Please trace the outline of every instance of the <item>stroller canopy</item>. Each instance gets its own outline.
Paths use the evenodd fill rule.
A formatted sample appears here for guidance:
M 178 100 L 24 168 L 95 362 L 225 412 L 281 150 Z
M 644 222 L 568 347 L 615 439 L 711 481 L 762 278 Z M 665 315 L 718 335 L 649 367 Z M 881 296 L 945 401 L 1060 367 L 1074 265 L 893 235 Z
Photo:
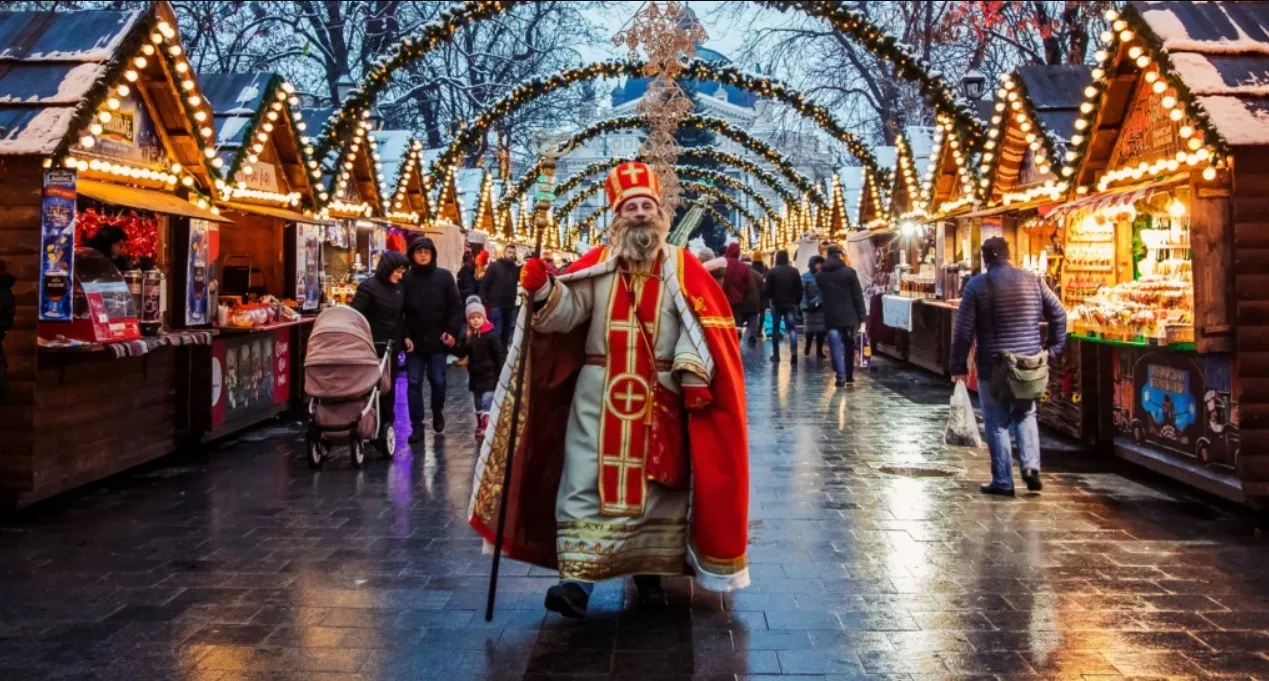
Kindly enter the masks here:
M 305 391 L 311 396 L 321 398 L 355 398 L 369 393 L 380 378 L 380 361 L 375 350 L 369 322 L 357 311 L 347 306 L 334 306 L 322 311 L 317 318 L 310 336 L 305 364 Z

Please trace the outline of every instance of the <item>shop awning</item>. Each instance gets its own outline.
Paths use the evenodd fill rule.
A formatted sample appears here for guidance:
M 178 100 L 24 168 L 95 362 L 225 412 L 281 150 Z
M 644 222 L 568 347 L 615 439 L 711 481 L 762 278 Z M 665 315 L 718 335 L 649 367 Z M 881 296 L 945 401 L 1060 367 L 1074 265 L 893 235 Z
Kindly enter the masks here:
M 258 205 L 238 202 L 221 202 L 222 207 L 239 212 L 267 217 L 273 217 L 287 221 L 318 225 L 324 224 L 320 219 L 303 215 L 299 212 L 279 207 Z
M 1142 185 L 1136 185 L 1110 190 L 1071 201 L 1054 208 L 1044 216 L 1051 220 L 1059 220 L 1076 211 L 1083 210 L 1096 211 L 1132 205 L 1153 192 L 1182 182 L 1188 179 L 1188 175 L 1178 175 Z
M 1043 203 L 1021 203 L 1004 205 L 1004 204 L 971 212 L 957 217 L 962 218 L 976 218 L 989 217 L 1009 212 L 1022 212 L 1040 209 L 1042 211 L 1047 206 L 1056 205 L 1052 202 L 1047 202 Z
M 177 196 L 161 191 L 112 184 L 80 178 L 77 182 L 77 192 L 92 199 L 111 204 L 159 213 L 225 223 L 233 222 L 226 218 L 199 207 Z

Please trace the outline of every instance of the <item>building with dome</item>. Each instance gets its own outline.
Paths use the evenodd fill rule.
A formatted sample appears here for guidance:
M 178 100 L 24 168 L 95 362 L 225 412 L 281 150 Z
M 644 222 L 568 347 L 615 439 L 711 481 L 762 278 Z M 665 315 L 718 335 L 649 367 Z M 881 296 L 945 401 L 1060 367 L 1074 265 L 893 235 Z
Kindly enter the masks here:
M 832 144 L 810 133 L 784 132 L 776 130 L 771 101 L 762 99 L 743 89 L 708 81 L 687 81 L 682 85 L 697 104 L 695 112 L 705 116 L 723 119 L 778 149 L 792 161 L 797 169 L 813 182 L 822 182 L 830 177 L 836 164 Z M 608 158 L 632 156 L 638 153 L 646 134 L 641 128 L 611 132 L 595 138 L 560 159 L 556 177 L 566 178 L 592 163 Z M 635 107 L 648 89 L 650 78 L 627 78 L 612 91 L 609 107 L 594 114 L 590 122 L 610 118 L 639 115 Z M 770 164 L 734 141 L 714 134 L 714 148 L 749 160 L 779 176 Z M 782 203 L 779 195 L 750 176 L 734 168 L 724 167 L 719 170 L 747 184 L 776 207 Z M 697 46 L 697 59 L 729 66 L 731 60 L 720 52 L 704 46 Z M 580 220 L 603 204 L 603 193 L 582 203 L 574 213 L 574 218 Z M 758 216 L 760 208 L 744 195 L 735 197 L 752 213 Z M 743 217 L 730 209 L 728 218 L 739 227 L 745 223 Z M 599 224 L 606 225 L 607 216 Z M 787 188 L 797 191 L 790 183 Z

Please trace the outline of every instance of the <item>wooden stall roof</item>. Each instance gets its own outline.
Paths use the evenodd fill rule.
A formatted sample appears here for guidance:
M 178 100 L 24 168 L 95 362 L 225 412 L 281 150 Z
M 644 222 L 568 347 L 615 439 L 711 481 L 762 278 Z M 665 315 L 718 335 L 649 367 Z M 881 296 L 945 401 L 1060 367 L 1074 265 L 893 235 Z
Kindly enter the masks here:
M 201 74 L 199 78 L 206 97 L 212 105 L 217 129 L 218 153 L 224 161 L 221 174 L 225 182 L 233 182 L 239 169 L 248 163 L 248 146 L 258 140 L 257 135 L 264 134 L 268 137 L 267 143 L 272 146 L 286 183 L 282 193 L 299 192 L 302 196 L 299 208 L 315 209 L 319 205 L 317 182 L 321 177 L 320 170 L 310 167 L 308 145 L 302 140 L 308 136 L 309 123 L 304 121 L 301 111 L 290 104 L 290 94 L 285 88 L 285 80 L 279 73 L 260 72 L 248 74 L 218 73 Z M 261 127 L 271 109 L 276 116 L 271 133 Z M 274 102 L 282 103 L 280 109 L 272 109 Z
M 430 214 L 430 201 L 427 193 L 429 189 L 422 154 L 422 144 L 409 131 L 398 130 L 394 131 L 376 131 L 371 133 L 378 143 L 384 178 L 388 181 L 388 212 L 416 213 L 420 218 L 409 226 L 418 226 Z
M 493 199 L 493 177 L 487 170 L 483 175 L 476 203 L 471 229 L 480 230 L 490 234 L 494 229 L 495 217 L 494 213 L 495 207 Z
M 921 202 L 921 181 L 927 172 L 933 147 L 933 128 L 925 126 L 906 126 L 896 141 L 897 154 L 895 168 L 895 177 L 890 196 L 889 215 L 896 217 L 904 217 L 923 210 L 924 206 Z
M 1043 200 L 1054 201 L 1067 193 L 1061 187 L 1070 183 L 1059 179 L 1057 171 L 1062 165 L 1069 138 L 1075 131 L 1075 122 L 1080 116 L 1079 108 L 1085 97 L 1084 90 L 1092 82 L 1091 69 L 1084 66 L 1060 65 L 1032 65 L 1020 67 L 997 92 L 995 103 L 1004 109 L 993 113 L 991 138 L 979 168 L 981 177 L 987 177 L 989 184 L 980 192 L 988 207 L 1005 203 L 1019 206 Z M 1018 196 L 1005 195 L 1025 187 L 1032 188 L 1031 192 L 1021 191 Z M 1023 117 L 1028 129 L 1024 130 L 1018 116 Z M 1035 138 L 1028 143 L 1028 134 Z
M 384 196 L 387 190 L 387 184 L 383 177 L 381 162 L 377 162 L 372 158 L 373 148 L 378 146 L 373 136 L 367 135 L 353 155 L 353 167 L 349 175 L 349 188 L 355 188 L 359 198 L 371 207 L 371 214 L 363 217 L 382 217 L 385 205 Z M 323 174 L 321 188 L 328 196 L 323 204 L 329 209 L 331 202 L 344 199 L 338 188 L 338 181 L 348 151 L 357 140 L 356 135 L 350 135 L 348 139 L 331 151 L 320 163 Z M 304 120 L 315 126 L 320 126 L 332 117 L 334 110 L 328 106 L 302 109 Z
M 161 142 L 170 157 L 190 173 L 201 187 L 210 188 L 215 174 L 203 149 L 214 144 L 214 137 L 201 137 L 192 118 L 202 107 L 187 100 L 201 93 L 197 84 L 187 91 L 179 85 L 184 78 L 175 71 L 176 64 L 189 65 L 184 54 L 170 55 L 167 50 L 181 45 L 175 16 L 168 2 L 155 2 L 142 11 L 91 10 L 71 12 L 24 11 L 0 12 L 0 156 L 52 157 L 59 161 L 74 148 L 117 83 L 124 82 L 124 72 L 135 67 L 139 78 L 128 85 L 143 96 Z M 143 67 L 133 65 L 144 49 L 152 50 Z M 151 42 L 151 35 L 160 35 L 160 43 Z

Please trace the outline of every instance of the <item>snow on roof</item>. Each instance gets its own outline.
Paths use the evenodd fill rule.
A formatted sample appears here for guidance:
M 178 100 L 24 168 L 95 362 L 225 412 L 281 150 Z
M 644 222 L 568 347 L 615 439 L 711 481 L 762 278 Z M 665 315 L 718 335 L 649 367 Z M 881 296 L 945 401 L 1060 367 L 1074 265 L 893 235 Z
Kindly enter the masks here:
M 57 62 L 53 63 L 19 63 L 0 75 L 0 103 L 9 104 L 77 104 L 105 71 L 105 66 L 99 63 L 91 62 L 79 63 Z
M 70 134 L 76 109 L 104 74 L 107 62 L 115 56 L 121 44 L 137 25 L 143 11 L 83 11 L 66 13 L 32 12 L 0 12 L 0 155 L 49 155 Z
M 60 13 L 36 12 L 0 12 L 0 57 L 0 61 L 17 60 L 24 62 L 49 61 L 91 62 L 105 62 L 115 55 L 124 39 L 132 30 L 142 15 L 141 11 L 115 11 L 92 10 Z
M 1130 5 L 1136 10 L 1167 51 L 1176 75 L 1195 96 L 1198 105 L 1206 111 L 1215 130 L 1228 144 L 1238 146 L 1269 145 L 1269 2 L 1217 2 L 1195 3 L 1134 2 Z
M 873 148 L 873 153 L 879 168 L 893 170 L 897 162 L 897 148 L 892 146 L 883 146 Z
M 933 151 L 933 128 L 925 126 L 907 126 L 904 132 L 915 162 L 916 175 L 917 179 L 924 177 L 928 169 Z
M 1130 2 L 1168 52 L 1199 52 L 1207 54 L 1243 54 L 1256 53 L 1269 55 L 1269 4 L 1261 2 L 1202 2 L 1198 3 L 1178 2 Z

